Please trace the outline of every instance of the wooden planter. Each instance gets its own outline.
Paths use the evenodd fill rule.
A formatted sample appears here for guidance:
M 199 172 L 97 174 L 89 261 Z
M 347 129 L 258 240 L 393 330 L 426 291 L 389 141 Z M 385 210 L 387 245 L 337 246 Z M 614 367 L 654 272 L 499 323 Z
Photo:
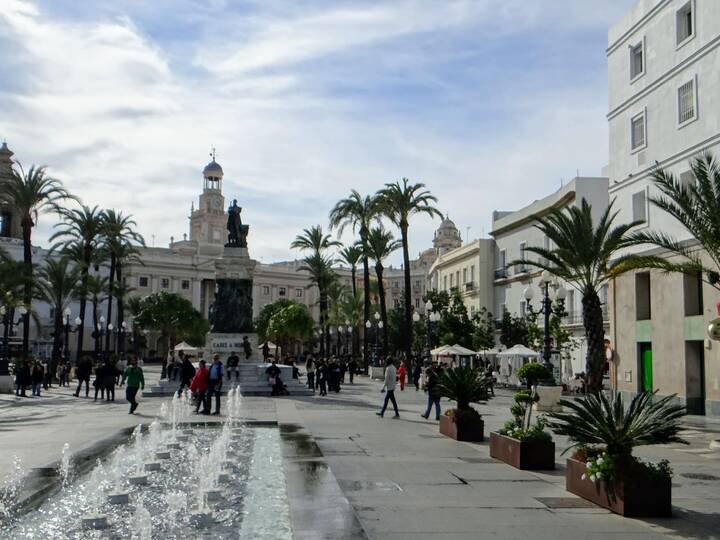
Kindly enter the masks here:
M 555 468 L 555 445 L 553 441 L 538 440 L 521 441 L 492 431 L 490 438 L 490 456 L 522 470 L 551 470 Z
M 613 493 L 608 492 L 606 483 L 602 481 L 595 483 L 588 479 L 582 480 L 582 476 L 586 471 L 586 463 L 581 461 L 570 458 L 567 462 L 566 479 L 566 489 L 570 492 L 618 514 L 628 517 L 668 517 L 672 516 L 671 497 L 671 479 L 647 475 L 640 477 L 626 478 L 615 480 Z
M 459 423 L 455 423 L 455 418 L 443 414 L 440 418 L 439 429 L 440 433 L 455 440 L 469 442 L 482 442 L 484 439 L 484 422 L 480 416 L 462 417 Z

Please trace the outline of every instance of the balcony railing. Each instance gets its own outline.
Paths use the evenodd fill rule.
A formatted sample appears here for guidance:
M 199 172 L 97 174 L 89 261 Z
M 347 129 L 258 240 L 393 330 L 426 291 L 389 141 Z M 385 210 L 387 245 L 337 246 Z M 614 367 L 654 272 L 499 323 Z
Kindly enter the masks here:
M 494 278 L 497 279 L 502 279 L 507 277 L 507 269 L 505 268 L 499 268 L 494 271 Z
M 567 316 L 563 318 L 563 324 L 568 325 L 579 325 L 583 324 L 583 315 L 581 311 L 576 312 L 572 312 Z M 608 311 L 607 306 L 603 305 L 602 308 L 602 315 L 603 321 L 608 321 L 609 319 Z
M 475 289 L 475 285 L 474 282 L 468 282 L 466 283 L 465 284 L 465 291 L 472 291 Z

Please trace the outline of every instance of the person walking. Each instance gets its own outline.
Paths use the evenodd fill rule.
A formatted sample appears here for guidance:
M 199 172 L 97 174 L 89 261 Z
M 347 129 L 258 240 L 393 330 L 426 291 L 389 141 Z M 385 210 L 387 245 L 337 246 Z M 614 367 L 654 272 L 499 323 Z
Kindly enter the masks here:
M 30 358 L 25 358 L 15 363 L 15 374 L 16 396 L 21 397 L 27 397 L 26 392 L 28 385 L 31 385 L 32 373 L 30 365 Z
M 136 355 L 131 358 L 130 364 L 123 373 L 121 384 L 124 384 L 127 380 L 126 393 L 126 398 L 130 405 L 129 415 L 134 413 L 138 406 L 136 399 L 137 394 L 140 389 L 144 389 L 144 376 L 142 368 L 138 366 L 138 359 Z
M 32 396 L 41 397 L 41 390 L 43 386 L 45 379 L 45 371 L 43 366 L 40 362 L 35 362 L 32 369 L 31 376 L 32 392 Z
M 414 365 L 412 377 L 413 379 L 413 384 L 418 392 L 420 388 L 420 381 L 422 374 L 422 366 L 419 358 L 417 358 Z
M 305 367 L 306 368 L 307 384 L 308 388 L 312 390 L 313 394 L 315 393 L 315 364 L 313 360 L 312 355 L 308 355 L 307 361 Z
M 210 410 L 212 397 L 215 396 L 215 411 L 211 414 L 216 415 L 220 415 L 221 400 L 220 396 L 222 389 L 222 384 L 224 373 L 224 367 L 218 354 L 214 354 L 213 358 L 213 362 L 209 370 L 209 386 L 206 398 L 206 407 L 208 411 Z
M 354 357 L 351 357 L 349 362 L 348 363 L 347 367 L 349 375 L 349 382 L 351 385 L 354 384 L 354 376 L 357 369 L 357 363 Z
M 397 371 L 394 365 L 391 357 L 388 357 L 386 361 L 385 379 L 382 391 L 386 392 L 383 405 L 381 411 L 376 413 L 378 416 L 383 417 L 388 405 L 388 402 L 392 402 L 395 414 L 393 418 L 400 418 L 399 412 L 394 393 L 397 382 Z
M 425 389 L 428 395 L 427 398 L 427 405 L 425 413 L 421 414 L 423 418 L 428 419 L 433 405 L 435 406 L 436 418 L 439 422 L 441 412 L 440 403 L 439 375 L 437 370 L 432 365 L 426 369 L 426 378 Z
M 196 370 L 189 358 L 181 351 L 179 355 L 182 360 L 182 363 L 180 369 L 180 375 L 181 383 L 179 388 L 177 392 L 178 397 L 180 397 L 184 388 L 189 387 L 195 375 Z
M 317 376 L 317 380 L 319 387 L 319 396 L 327 396 L 327 384 L 328 370 L 327 366 L 322 359 L 318 364 L 317 371 L 316 369 Z
M 94 392 L 94 401 L 98 401 L 97 400 L 99 392 L 102 400 L 105 396 L 105 374 L 106 368 L 104 364 L 100 364 L 95 371 L 95 378 L 93 382 Z
M 76 376 L 78 380 L 78 385 L 74 396 L 79 398 L 79 396 L 83 382 L 85 383 L 85 397 L 88 398 L 89 394 L 89 382 L 92 370 L 92 360 L 87 356 L 83 356 L 78 362 L 76 369 Z
M 404 392 L 406 373 L 407 375 L 407 370 L 404 361 L 401 361 L 399 369 L 397 370 L 397 374 L 400 386 L 400 390 Z
M 210 410 L 206 402 L 206 395 L 209 385 L 209 371 L 204 360 L 200 360 L 199 367 L 190 384 L 190 389 L 196 398 L 196 406 L 195 413 L 199 415 L 201 406 L 203 407 L 202 414 L 210 414 Z
M 491 394 L 491 396 L 495 397 L 494 391 L 494 387 L 495 379 L 493 374 L 493 370 L 491 365 L 488 361 L 488 365 L 485 371 L 484 375 L 486 379 L 488 384 L 488 388 Z
M 105 397 L 106 401 L 115 401 L 115 387 L 119 372 L 119 371 L 115 364 L 112 360 L 108 360 L 104 367 L 103 380 L 105 392 Z

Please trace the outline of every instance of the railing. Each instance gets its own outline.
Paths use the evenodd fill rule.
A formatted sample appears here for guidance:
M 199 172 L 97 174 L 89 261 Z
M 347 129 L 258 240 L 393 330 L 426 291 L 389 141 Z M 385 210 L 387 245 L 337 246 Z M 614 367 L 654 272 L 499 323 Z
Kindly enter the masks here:
M 494 277 L 497 281 L 497 279 L 502 279 L 507 277 L 507 269 L 505 268 L 499 268 L 494 271 Z
M 578 325 L 583 324 L 583 317 L 582 312 L 572 312 L 567 316 L 563 318 L 563 324 L 568 325 Z M 607 306 L 603 305 L 602 308 L 602 315 L 603 321 L 608 321 L 609 319 Z
M 473 291 L 475 287 L 474 282 L 468 282 L 466 283 L 465 284 L 465 290 L 468 291 Z

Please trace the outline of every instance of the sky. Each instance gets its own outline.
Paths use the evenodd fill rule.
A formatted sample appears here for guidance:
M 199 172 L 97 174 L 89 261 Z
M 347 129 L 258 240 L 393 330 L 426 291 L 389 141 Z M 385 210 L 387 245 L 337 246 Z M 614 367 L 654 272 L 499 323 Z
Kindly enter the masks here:
M 187 231 L 190 206 L 202 190 L 202 170 L 213 146 L 225 173 L 225 199 L 237 198 L 250 229 L 250 255 L 265 262 L 297 258 L 288 245 L 304 227 L 326 224 L 333 204 L 353 189 L 370 194 L 403 177 L 422 183 L 438 198 L 438 208 L 456 223 L 464 239 L 488 236 L 493 210 L 514 210 L 545 196 L 576 175 L 599 176 L 607 160 L 607 81 L 605 52 L 608 28 L 633 6 L 636 0 L 237 0 L 115 0 L 111 2 L 71 0 L 0 0 L 0 134 L 23 165 L 42 164 L 85 204 L 117 209 L 133 216 L 148 245 L 164 246 Z M 410 256 L 430 246 L 439 220 L 421 216 L 411 220 Z M 41 216 L 35 238 L 42 245 L 53 231 L 54 216 Z

